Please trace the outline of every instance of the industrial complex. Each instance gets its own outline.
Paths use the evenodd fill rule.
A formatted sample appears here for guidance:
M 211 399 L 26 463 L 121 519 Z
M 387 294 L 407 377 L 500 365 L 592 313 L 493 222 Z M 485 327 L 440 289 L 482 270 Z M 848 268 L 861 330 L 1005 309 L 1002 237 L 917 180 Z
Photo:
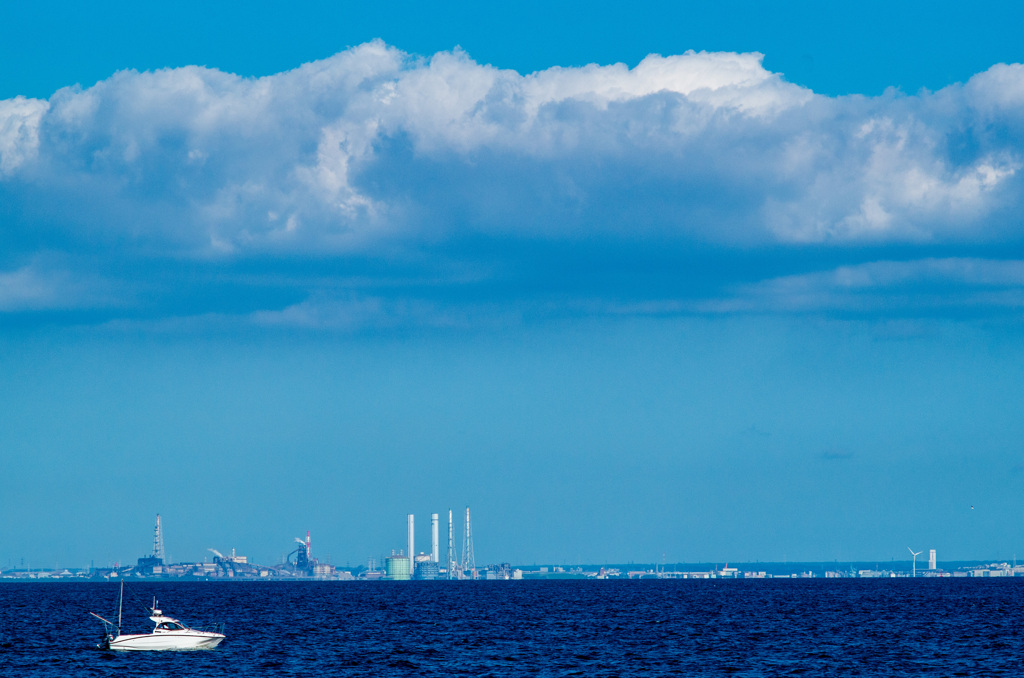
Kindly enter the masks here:
M 378 558 L 370 558 L 365 566 L 339 568 L 314 556 L 310 532 L 303 538 L 295 538 L 280 563 L 269 565 L 257 564 L 232 549 L 228 555 L 212 547 L 203 562 L 167 562 L 161 516 L 156 514 L 151 553 L 138 558 L 134 564 L 113 563 L 109 566 L 72 569 L 37 569 L 21 566 L 0 570 L 0 580 L 90 580 L 153 579 L 258 581 L 277 580 L 392 581 L 437 580 L 604 579 L 666 579 L 891 578 L 915 577 L 942 578 L 1024 576 L 1024 565 L 980 562 L 948 563 L 946 569 L 938 566 L 936 549 L 929 550 L 927 566 L 919 569 L 917 559 L 924 552 L 909 549 L 912 559 L 905 568 L 892 562 L 888 568 L 856 562 L 840 568 L 837 563 L 761 564 L 734 567 L 711 564 L 635 566 L 574 567 L 554 565 L 513 566 L 508 562 L 478 567 L 475 558 L 470 510 L 467 506 L 462 524 L 461 550 L 457 549 L 456 521 L 452 510 L 448 511 L 446 555 L 442 561 L 440 547 L 440 514 L 430 514 L 430 550 L 417 552 L 415 546 L 415 515 L 407 514 L 407 548 Z
M 207 549 L 211 555 L 202 562 L 167 563 L 161 515 L 156 515 L 151 553 L 138 558 L 134 564 L 115 563 L 108 567 L 81 569 L 33 570 L 29 568 L 12 568 L 0 571 L 0 579 L 85 578 L 100 579 L 122 578 L 141 579 L 192 579 L 215 580 L 221 579 L 290 580 L 438 580 L 512 579 L 521 577 L 521 571 L 515 570 L 507 563 L 478 568 L 475 561 L 470 510 L 466 507 L 461 557 L 457 554 L 453 511 L 448 511 L 448 549 L 446 559 L 442 565 L 439 548 L 439 513 L 431 514 L 431 551 L 417 553 L 415 549 L 415 516 L 409 513 L 407 550 L 395 552 L 380 558 L 370 558 L 367 565 L 354 568 L 339 568 L 314 557 L 310 532 L 303 538 L 295 538 L 290 550 L 280 563 L 271 565 L 257 564 L 232 549 L 229 556 L 214 548 Z

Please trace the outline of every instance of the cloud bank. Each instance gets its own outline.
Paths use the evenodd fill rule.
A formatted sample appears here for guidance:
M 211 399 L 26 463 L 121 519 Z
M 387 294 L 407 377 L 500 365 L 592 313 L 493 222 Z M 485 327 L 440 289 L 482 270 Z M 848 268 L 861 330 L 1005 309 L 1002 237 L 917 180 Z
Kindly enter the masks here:
M 225 314 L 259 324 L 350 326 L 367 323 L 469 323 L 474 314 L 503 319 L 513 307 L 584 313 L 650 309 L 690 313 L 915 310 L 971 306 L 1019 309 L 1024 175 L 1024 66 L 998 65 L 962 84 L 910 96 L 893 90 L 878 98 L 820 96 L 764 69 L 759 54 L 703 53 L 648 57 L 639 64 L 554 68 L 527 75 L 479 64 L 458 49 L 423 59 L 375 41 L 278 75 L 252 79 L 198 66 L 142 73 L 124 70 L 90 88 L 66 87 L 45 101 L 20 97 L 0 102 L 0 312 L 104 307 L 112 318 Z M 188 304 L 180 301 L 182 288 L 195 289 Z

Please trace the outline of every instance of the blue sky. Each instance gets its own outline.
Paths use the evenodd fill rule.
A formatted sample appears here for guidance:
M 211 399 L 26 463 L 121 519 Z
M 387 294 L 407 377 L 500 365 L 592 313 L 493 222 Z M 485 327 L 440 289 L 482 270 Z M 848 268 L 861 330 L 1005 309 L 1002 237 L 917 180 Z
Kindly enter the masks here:
M 0 28 L 0 506 L 0 564 L 73 565 L 131 560 L 147 552 L 154 513 L 162 513 L 172 558 L 200 560 L 212 546 L 275 562 L 307 528 L 319 555 L 354 564 L 403 546 L 405 513 L 416 512 L 425 544 L 428 513 L 473 506 L 478 561 L 576 562 L 902 559 L 906 547 L 939 549 L 940 558 L 1013 558 L 1024 526 L 1021 426 L 1024 154 L 1024 80 L 1016 4 L 909 3 L 826 7 L 818 3 L 613 6 L 545 3 L 516 7 L 410 3 L 358 8 L 312 2 L 293 9 L 274 4 L 44 4 L 11 8 Z
M 822 94 L 879 94 L 892 85 L 912 94 L 923 86 L 933 90 L 964 80 L 996 63 L 1020 61 L 1018 31 L 1024 11 L 1016 2 L 981 0 L 966 8 L 961 2 L 913 0 L 895 3 L 872 0 L 854 3 L 724 1 L 716 2 L 649 2 L 632 4 L 583 2 L 520 2 L 514 8 L 498 3 L 450 2 L 347 3 L 309 0 L 288 6 L 264 0 L 245 3 L 160 2 L 141 5 L 123 0 L 85 4 L 48 1 L 4 7 L 5 21 L 0 27 L 0 97 L 25 96 L 47 97 L 57 89 L 77 82 L 86 87 L 123 68 L 150 69 L 200 64 L 244 75 L 271 75 L 377 38 L 411 53 L 428 55 L 460 45 L 477 61 L 526 73 L 551 67 L 623 62 L 633 66 L 650 53 L 678 54 L 689 50 L 763 52 L 767 68 Z

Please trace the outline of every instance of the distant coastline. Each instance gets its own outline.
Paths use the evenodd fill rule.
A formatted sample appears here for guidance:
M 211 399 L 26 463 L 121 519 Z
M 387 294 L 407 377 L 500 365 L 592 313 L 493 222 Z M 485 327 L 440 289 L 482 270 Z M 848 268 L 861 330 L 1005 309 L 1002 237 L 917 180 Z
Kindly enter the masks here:
M 717 563 L 637 564 L 588 565 L 571 566 L 556 565 L 488 566 L 473 572 L 461 581 L 533 580 L 754 580 L 777 579 L 883 579 L 902 578 L 963 579 L 1024 577 L 1024 565 L 989 560 L 948 561 L 932 569 L 914 568 L 912 561 L 796 562 L 737 563 L 732 565 Z M 54 570 L 19 568 L 0 571 L 0 583 L 60 582 L 105 583 L 121 581 L 141 583 L 196 582 L 301 582 L 343 581 L 358 582 L 389 580 L 384 571 L 365 568 L 333 568 L 329 574 L 317 576 L 299 574 L 283 575 L 244 574 L 232 571 L 210 576 L 175 575 L 171 565 L 166 571 L 142 573 L 131 568 L 67 568 Z M 442 576 L 426 581 L 448 581 Z

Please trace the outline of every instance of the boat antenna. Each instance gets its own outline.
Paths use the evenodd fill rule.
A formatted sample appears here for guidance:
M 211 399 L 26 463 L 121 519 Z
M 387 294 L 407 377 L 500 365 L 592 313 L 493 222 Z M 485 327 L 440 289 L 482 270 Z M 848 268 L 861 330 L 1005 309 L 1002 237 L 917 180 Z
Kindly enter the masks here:
M 122 620 L 123 595 L 124 585 L 124 581 L 125 580 L 121 579 L 120 586 L 119 604 L 118 623 L 118 635 L 120 635 Z

